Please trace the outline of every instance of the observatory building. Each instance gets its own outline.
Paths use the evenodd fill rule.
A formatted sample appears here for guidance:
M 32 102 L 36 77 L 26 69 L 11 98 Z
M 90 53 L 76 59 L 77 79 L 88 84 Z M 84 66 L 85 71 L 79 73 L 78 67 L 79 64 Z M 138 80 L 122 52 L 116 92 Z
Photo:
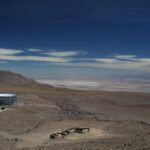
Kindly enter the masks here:
M 16 94 L 8 93 L 0 93 L 0 105 L 12 105 L 17 102 L 17 98 Z

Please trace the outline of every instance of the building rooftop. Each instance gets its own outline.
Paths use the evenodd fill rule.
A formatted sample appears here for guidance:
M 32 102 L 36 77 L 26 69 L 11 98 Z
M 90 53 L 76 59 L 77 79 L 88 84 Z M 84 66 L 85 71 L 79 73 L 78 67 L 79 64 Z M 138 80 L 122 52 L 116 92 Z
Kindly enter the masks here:
M 0 97 L 11 97 L 16 96 L 16 94 L 10 93 L 0 93 Z

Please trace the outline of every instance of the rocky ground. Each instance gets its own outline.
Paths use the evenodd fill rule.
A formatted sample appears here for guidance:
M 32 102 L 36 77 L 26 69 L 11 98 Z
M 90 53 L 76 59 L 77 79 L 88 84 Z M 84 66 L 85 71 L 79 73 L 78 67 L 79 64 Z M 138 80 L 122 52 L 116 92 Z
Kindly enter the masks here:
M 150 93 L 141 93 L 119 92 L 91 91 L 82 91 L 54 88 L 34 83 L 34 86 L 22 85 L 12 85 L 0 84 L 0 92 L 13 92 L 17 93 L 18 103 L 13 106 L 8 106 L 3 110 L 0 111 L 0 150 L 72 150 L 150 150 Z M 67 135 L 65 138 L 53 139 L 53 140 L 49 138 L 50 134 L 71 128 L 76 128 L 74 127 L 87 128 L 91 129 L 88 133 L 84 134 Z

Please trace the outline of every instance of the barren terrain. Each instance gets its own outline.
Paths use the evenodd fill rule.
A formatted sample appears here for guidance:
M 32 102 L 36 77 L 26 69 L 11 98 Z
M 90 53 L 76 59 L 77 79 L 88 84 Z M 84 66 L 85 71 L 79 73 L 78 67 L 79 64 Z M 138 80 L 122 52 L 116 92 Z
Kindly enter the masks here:
M 13 92 L 17 93 L 18 103 L 13 106 L 9 106 L 0 111 L 0 150 L 72 150 L 150 150 L 150 93 L 141 93 L 119 92 L 93 91 L 81 91 L 55 88 L 40 84 L 32 86 L 28 84 L 20 85 L 11 85 L 3 83 L 4 84 L 0 84 L 0 92 Z M 69 135 L 64 138 L 54 139 L 50 139 L 50 134 L 75 127 L 81 127 L 90 129 L 88 133 L 82 134 L 73 134 Z

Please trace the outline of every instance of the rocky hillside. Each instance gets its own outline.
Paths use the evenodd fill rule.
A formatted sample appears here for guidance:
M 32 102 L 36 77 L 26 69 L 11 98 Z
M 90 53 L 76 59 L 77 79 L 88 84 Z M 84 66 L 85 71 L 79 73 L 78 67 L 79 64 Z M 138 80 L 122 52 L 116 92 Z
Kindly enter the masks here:
M 29 79 L 25 77 L 20 74 L 15 73 L 8 71 L 0 71 L 0 84 L 10 85 L 21 86 L 28 85 L 32 86 L 30 85 L 34 86 L 39 85 L 39 83 L 31 79 Z

